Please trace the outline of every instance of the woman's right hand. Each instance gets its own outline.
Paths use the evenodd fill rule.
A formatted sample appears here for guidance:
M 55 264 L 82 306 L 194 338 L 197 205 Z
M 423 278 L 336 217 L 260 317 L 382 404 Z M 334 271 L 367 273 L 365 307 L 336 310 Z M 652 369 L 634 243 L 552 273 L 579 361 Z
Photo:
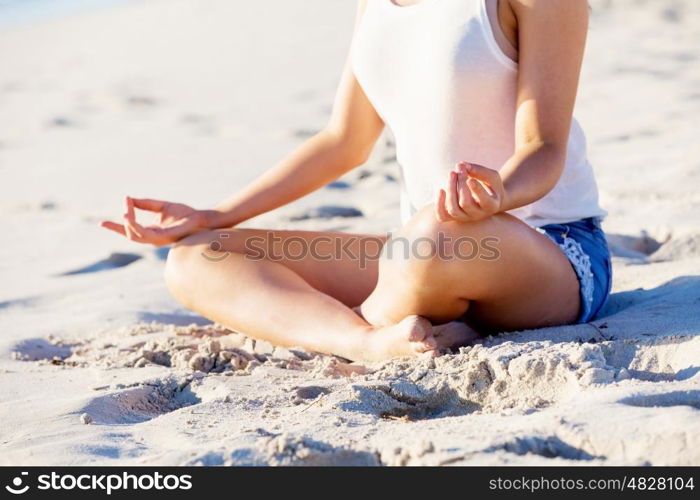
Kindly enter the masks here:
M 118 233 L 133 241 L 158 246 L 171 244 L 197 231 L 208 227 L 206 213 L 183 204 L 149 199 L 138 199 L 126 197 L 125 202 L 125 212 L 121 223 L 110 221 L 102 221 L 100 226 Z M 153 212 L 156 216 L 156 220 L 150 226 L 143 226 L 136 221 L 135 208 Z

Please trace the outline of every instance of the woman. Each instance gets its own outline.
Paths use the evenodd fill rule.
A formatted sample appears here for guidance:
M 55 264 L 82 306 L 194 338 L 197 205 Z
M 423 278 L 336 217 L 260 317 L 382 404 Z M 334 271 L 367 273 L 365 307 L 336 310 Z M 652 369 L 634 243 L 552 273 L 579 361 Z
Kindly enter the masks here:
M 474 334 L 516 330 L 590 321 L 604 304 L 611 286 L 610 256 L 598 221 L 606 213 L 599 207 L 596 184 L 587 158 L 584 134 L 572 117 L 587 29 L 588 4 L 583 0 L 360 0 L 353 42 L 328 125 L 260 178 L 212 210 L 196 210 L 183 204 L 127 198 L 123 223 L 105 222 L 101 225 L 138 242 L 160 245 L 175 243 L 168 256 L 165 277 L 170 292 L 187 307 L 223 325 L 277 345 L 298 346 L 355 360 L 378 360 L 396 356 L 430 356 L 470 341 Z M 398 161 L 402 169 L 401 205 L 404 225 L 391 236 L 291 231 L 232 229 L 240 223 L 306 195 L 364 163 L 386 124 L 396 137 Z M 147 228 L 136 222 L 134 208 L 155 212 L 161 218 Z M 412 251 L 399 257 L 388 251 L 390 241 L 410 242 Z M 289 243 L 305 243 L 309 255 L 289 255 Z M 458 246 L 469 240 L 480 250 L 465 257 Z M 384 245 L 384 253 L 378 259 L 376 249 Z

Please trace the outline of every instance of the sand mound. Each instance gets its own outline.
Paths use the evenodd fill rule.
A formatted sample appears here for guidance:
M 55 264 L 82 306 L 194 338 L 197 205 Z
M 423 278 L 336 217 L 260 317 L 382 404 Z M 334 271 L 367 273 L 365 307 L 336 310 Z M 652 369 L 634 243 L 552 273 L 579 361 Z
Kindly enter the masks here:
M 17 344 L 13 350 L 13 358 L 25 361 L 37 361 L 70 367 L 139 368 L 156 365 L 183 371 L 230 375 L 247 375 L 263 364 L 283 369 L 313 372 L 329 378 L 342 377 L 367 372 L 367 367 L 348 363 L 340 358 L 329 356 L 322 356 L 299 349 L 277 348 L 266 342 L 255 340 L 217 325 L 191 325 L 183 327 L 152 322 L 100 333 L 97 337 L 90 339 L 69 339 L 52 336 L 45 339 L 31 339 Z M 309 397 L 308 393 L 302 393 L 298 396 L 302 399 Z
M 360 451 L 334 446 L 308 438 L 294 436 L 287 434 L 281 434 L 259 442 L 257 448 L 262 456 L 261 463 L 272 465 L 291 466 L 365 466 L 380 465 L 380 461 L 374 452 Z
M 456 353 L 431 360 L 398 359 L 368 366 L 347 363 L 339 359 L 298 350 L 274 348 L 215 325 L 179 327 L 150 323 L 108 332 L 93 340 L 48 339 L 44 342 L 71 351 L 61 359 L 33 361 L 40 364 L 61 364 L 53 369 L 78 370 L 97 367 L 116 370 L 126 368 L 138 381 L 92 388 L 106 392 L 91 399 L 73 412 L 93 430 L 108 424 L 190 428 L 212 433 L 210 443 L 228 436 L 225 445 L 184 456 L 175 463 L 217 465 L 429 465 L 465 463 L 647 463 L 689 463 L 697 454 L 687 448 L 699 431 L 694 414 L 700 407 L 697 355 L 700 350 L 700 337 L 692 335 L 615 339 L 610 327 L 584 341 L 590 325 L 551 330 L 549 337 L 559 340 L 532 339 L 538 331 L 489 338 Z M 603 433 L 594 414 L 610 414 L 612 407 L 625 412 L 625 420 L 648 422 L 657 417 L 676 421 L 671 448 L 649 427 L 643 437 L 630 436 L 631 428 L 609 421 L 620 439 L 611 439 L 612 427 Z M 503 425 L 502 433 L 479 433 L 479 424 L 466 426 L 463 419 L 485 419 L 489 426 Z M 220 421 L 234 422 L 229 415 L 236 415 L 237 430 L 231 434 L 221 428 Z M 137 368 L 163 374 L 138 380 Z M 459 437 L 445 431 L 434 434 L 435 426 L 454 426 Z M 668 449 L 686 450 L 676 460 Z M 644 444 L 630 448 L 629 440 Z M 412 426 L 424 426 L 418 434 Z
M 434 360 L 395 360 L 372 366 L 348 364 L 336 358 L 292 350 L 273 348 L 217 326 L 169 327 L 153 323 L 120 330 L 109 336 L 110 340 L 74 342 L 52 340 L 58 346 L 69 344 L 71 352 L 60 361 L 66 367 L 135 367 L 160 366 L 172 369 L 173 377 L 141 382 L 134 387 L 106 387 L 117 392 L 96 398 L 81 410 L 96 424 L 143 422 L 204 400 L 191 386 L 194 376 L 214 387 L 213 392 L 225 393 L 224 384 L 214 375 L 252 375 L 256 369 L 276 370 L 280 373 L 293 372 L 310 378 L 297 384 L 283 383 L 278 388 L 289 396 L 267 395 L 259 403 L 277 408 L 311 407 L 320 402 L 345 414 L 366 415 L 378 420 L 423 421 L 468 415 L 505 414 L 528 414 L 574 402 L 592 388 L 628 381 L 669 382 L 692 379 L 698 372 L 695 353 L 700 352 L 700 338 L 695 336 L 599 341 L 512 341 L 497 337 Z M 334 460 L 369 460 L 364 455 L 353 458 L 318 444 L 306 445 L 303 440 L 290 445 L 287 453 L 265 456 L 271 461 L 287 464 Z M 553 437 L 541 437 L 525 440 L 521 437 L 512 442 L 498 444 L 509 453 L 595 457 L 593 453 L 572 450 Z M 634 406 L 697 406 L 697 391 L 622 399 L 621 403 Z M 339 386 L 322 383 L 340 378 L 349 381 Z M 408 458 L 400 453 L 387 461 L 405 462 Z
M 143 367 L 157 365 L 173 369 L 175 373 L 188 372 L 203 374 L 248 375 L 259 367 L 305 372 L 321 378 L 351 377 L 352 384 L 327 397 L 341 410 L 414 420 L 479 413 L 495 413 L 507 410 L 531 411 L 570 401 L 591 386 L 633 379 L 644 381 L 679 381 L 691 378 L 699 371 L 695 354 L 700 351 L 700 338 L 692 336 L 601 341 L 510 341 L 503 338 L 490 338 L 476 345 L 460 349 L 459 353 L 430 360 L 395 360 L 375 365 L 348 364 L 334 357 L 311 354 L 305 351 L 274 348 L 218 326 L 175 327 L 150 323 L 120 330 L 109 336 L 110 340 L 71 342 L 54 339 L 44 340 L 43 352 L 65 354 L 59 361 L 54 355 L 50 362 L 68 367 Z M 329 395 L 329 389 L 318 385 L 293 386 L 295 404 Z M 143 388 L 132 391 L 133 397 L 139 398 L 152 392 L 151 388 L 172 388 L 170 382 L 145 383 Z M 18 359 L 37 360 L 33 357 L 17 355 Z
M 656 251 L 661 247 L 661 243 L 656 240 L 643 231 L 637 236 L 618 234 L 606 234 L 606 238 L 612 255 L 618 257 L 644 260 L 650 255 Z
M 670 239 L 651 255 L 651 259 L 656 262 L 667 261 L 673 261 L 696 257 L 700 256 L 700 232 Z
M 698 371 L 694 354 L 700 350 L 700 337 L 680 337 L 661 341 L 657 339 L 642 342 L 626 340 L 597 343 L 506 342 L 490 347 L 479 345 L 463 348 L 459 354 L 426 361 L 392 361 L 363 378 L 367 382 L 351 386 L 352 395 L 339 396 L 338 406 L 347 411 L 367 412 L 380 416 L 405 417 L 410 420 L 436 418 L 473 413 L 496 413 L 508 410 L 531 411 L 574 400 L 588 387 L 631 379 L 658 381 L 686 380 Z

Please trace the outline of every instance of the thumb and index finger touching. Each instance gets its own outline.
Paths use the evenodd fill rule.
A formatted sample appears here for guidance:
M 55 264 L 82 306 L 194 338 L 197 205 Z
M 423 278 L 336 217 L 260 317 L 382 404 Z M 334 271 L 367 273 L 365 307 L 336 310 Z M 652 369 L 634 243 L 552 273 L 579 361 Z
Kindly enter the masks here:
M 146 198 L 132 198 L 127 196 L 125 199 L 125 213 L 123 219 L 124 224 L 107 220 L 100 222 L 100 226 L 107 229 L 128 237 L 130 232 L 134 229 L 143 231 L 145 229 L 136 222 L 134 208 L 158 213 L 164 209 L 167 203 L 165 201 Z

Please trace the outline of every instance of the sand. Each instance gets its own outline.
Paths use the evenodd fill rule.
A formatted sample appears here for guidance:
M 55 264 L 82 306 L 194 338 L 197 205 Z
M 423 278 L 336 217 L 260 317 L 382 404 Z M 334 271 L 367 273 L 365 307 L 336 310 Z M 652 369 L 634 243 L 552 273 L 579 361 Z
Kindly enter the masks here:
M 601 318 L 592 323 L 496 336 L 436 360 L 401 360 L 361 365 L 296 349 L 276 348 L 213 324 L 177 305 L 161 281 L 166 251 L 136 245 L 96 227 L 99 219 L 120 216 L 122 195 L 153 196 L 209 207 L 276 161 L 325 124 L 352 28 L 354 3 L 340 0 L 309 0 L 301 7 L 285 2 L 150 0 L 0 29 L 0 173 L 0 226 L 5 235 L 0 258 L 0 464 L 51 465 L 382 465 L 555 464 L 700 465 L 700 197 L 700 146 L 695 136 L 700 125 L 700 5 L 693 0 L 594 0 L 589 42 L 576 114 L 588 135 L 590 151 L 608 217 L 604 223 L 614 255 L 615 291 Z M 251 226 L 381 232 L 398 225 L 397 173 L 391 136 L 384 136 L 366 165 L 304 200 L 245 224 Z

